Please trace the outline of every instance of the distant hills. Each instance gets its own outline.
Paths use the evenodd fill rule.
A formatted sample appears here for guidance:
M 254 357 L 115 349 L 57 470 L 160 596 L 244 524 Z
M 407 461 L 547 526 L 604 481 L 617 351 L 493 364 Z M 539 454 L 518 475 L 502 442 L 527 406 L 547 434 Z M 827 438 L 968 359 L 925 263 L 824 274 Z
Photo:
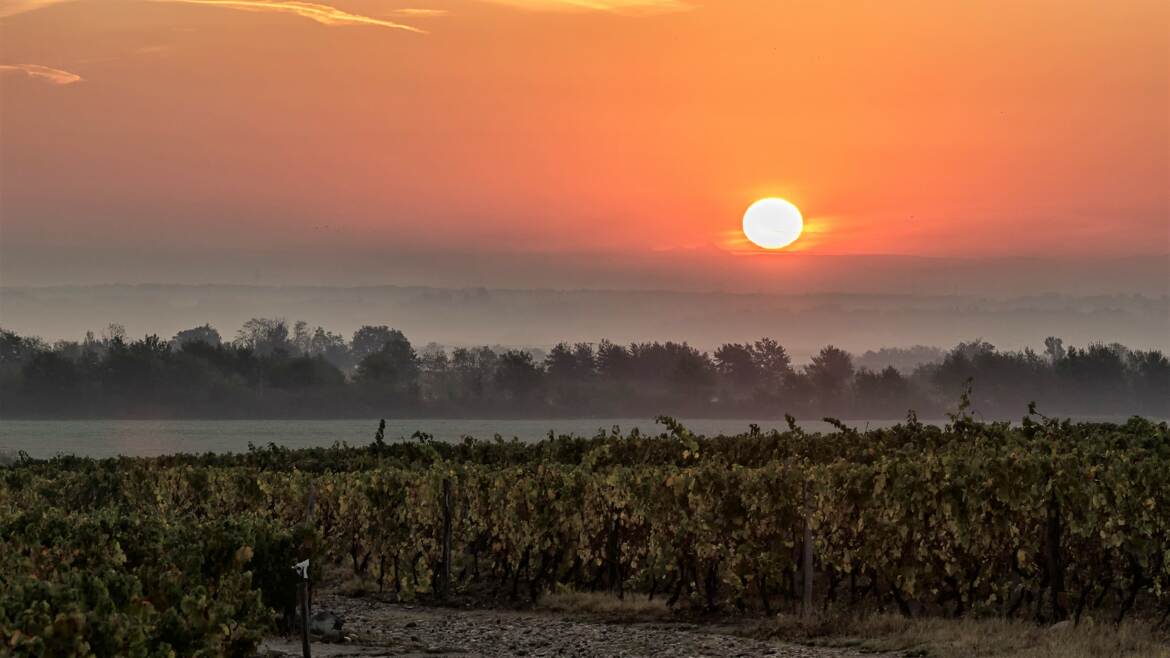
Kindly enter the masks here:
M 0 286 L 0 326 L 24 334 L 38 335 L 48 340 L 81 338 L 88 329 L 97 332 L 112 322 L 124 325 L 130 338 L 155 333 L 166 339 L 181 330 L 210 322 L 228 339 L 251 317 L 279 317 L 304 321 L 347 335 L 363 324 L 384 324 L 401 329 L 417 347 L 433 341 L 448 346 L 481 345 L 546 348 L 558 340 L 594 342 L 604 338 L 623 343 L 648 340 L 688 341 L 701 349 L 768 336 L 778 339 L 799 363 L 829 342 L 857 354 L 884 347 L 949 346 L 978 337 L 1005 349 L 1042 348 L 1045 336 L 1058 336 L 1075 345 L 1109 339 L 1137 348 L 1170 350 L 1170 297 L 1134 295 L 1044 295 L 1001 297 L 965 295 L 771 294 L 621 290 L 571 290 L 452 288 L 405 286 L 69 285 L 44 287 Z

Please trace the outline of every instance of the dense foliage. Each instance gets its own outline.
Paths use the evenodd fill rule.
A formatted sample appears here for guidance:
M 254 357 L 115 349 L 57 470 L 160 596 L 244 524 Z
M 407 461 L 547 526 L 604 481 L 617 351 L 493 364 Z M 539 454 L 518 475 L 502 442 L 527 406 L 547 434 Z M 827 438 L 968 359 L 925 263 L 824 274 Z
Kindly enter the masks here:
M 1018 425 L 978 423 L 964 413 L 942 428 L 911 420 L 892 429 L 807 436 L 795 428 L 730 437 L 697 437 L 667 418 L 668 432 L 658 436 L 551 437 L 537 444 L 498 441 L 437 444 L 421 435 L 411 442 L 295 451 L 270 446 L 239 454 L 152 458 L 24 460 L 0 471 L 0 638 L 17 655 L 242 655 L 293 606 L 293 577 L 287 566 L 304 557 L 322 557 L 368 576 L 401 600 L 432 596 L 442 569 L 444 519 L 450 520 L 452 588 L 458 592 L 528 598 L 560 586 L 666 596 L 672 605 L 769 611 L 795 600 L 805 522 L 814 532 L 818 605 L 886 607 L 910 614 L 990 614 L 1051 620 L 1084 614 L 1166 613 L 1170 606 L 1170 426 L 1135 418 L 1122 425 L 1061 422 L 1032 416 Z M 451 488 L 450 508 L 442 505 L 445 479 Z
M 1132 350 L 1117 344 L 1066 348 L 1059 339 L 1048 338 L 1042 353 L 1002 351 L 980 340 L 960 344 L 948 352 L 927 348 L 887 349 L 855 357 L 833 346 L 824 347 L 808 364 L 796 366 L 783 346 L 773 339 L 726 344 L 709 353 L 678 342 L 558 344 L 549 350 L 427 346 L 419 353 L 403 333 L 385 326 L 364 326 L 348 341 L 336 333 L 280 320 L 257 319 L 247 322 L 230 344 L 210 325 L 182 331 L 169 341 L 153 336 L 131 341 L 118 326 L 79 342 L 49 344 L 0 330 L 0 412 L 7 417 L 259 417 L 580 416 L 641 417 L 664 412 L 692 417 L 739 416 L 777 418 L 784 414 L 862 418 L 902 418 L 909 408 L 934 417 L 974 379 L 974 409 L 988 418 L 1018 417 L 1023 411 L 1021 400 L 1035 400 L 1051 412 L 1079 416 L 1170 416 L 1170 361 L 1159 351 Z

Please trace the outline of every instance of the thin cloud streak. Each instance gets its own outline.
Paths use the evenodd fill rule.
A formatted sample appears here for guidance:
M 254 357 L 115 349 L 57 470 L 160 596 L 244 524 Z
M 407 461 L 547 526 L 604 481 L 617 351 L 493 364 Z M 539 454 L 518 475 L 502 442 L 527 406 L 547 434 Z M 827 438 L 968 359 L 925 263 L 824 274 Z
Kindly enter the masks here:
M 290 13 L 330 26 L 365 25 L 395 29 L 423 34 L 427 31 L 412 26 L 348 12 L 328 5 L 290 0 L 153 0 L 157 2 L 165 2 L 214 6 L 245 11 Z
M 3 18 L 39 9 L 71 0 L 5 0 L 0 9 L 0 18 Z
M 534 11 L 602 11 L 623 14 L 645 14 L 674 12 L 692 10 L 694 6 L 682 0 L 486 0 L 486 1 Z
M 446 16 L 450 14 L 449 10 L 441 9 L 415 8 L 396 9 L 391 12 L 397 15 L 432 17 Z
M 352 13 L 324 4 L 294 0 L 146 0 L 146 1 L 210 5 L 248 11 L 269 11 L 291 13 L 328 25 L 371 25 L 421 33 L 427 31 L 412 26 Z M 682 0 L 480 0 L 530 11 L 601 11 L 622 14 L 650 14 L 692 10 L 694 6 Z M 4 5 L 0 7 L 0 19 L 7 17 L 77 0 L 4 0 Z M 393 15 L 425 18 L 450 15 L 447 9 L 403 8 L 390 11 Z
M 68 85 L 83 81 L 82 77 L 74 73 L 41 65 L 29 64 L 0 64 L 0 73 L 24 73 L 27 77 L 57 85 Z

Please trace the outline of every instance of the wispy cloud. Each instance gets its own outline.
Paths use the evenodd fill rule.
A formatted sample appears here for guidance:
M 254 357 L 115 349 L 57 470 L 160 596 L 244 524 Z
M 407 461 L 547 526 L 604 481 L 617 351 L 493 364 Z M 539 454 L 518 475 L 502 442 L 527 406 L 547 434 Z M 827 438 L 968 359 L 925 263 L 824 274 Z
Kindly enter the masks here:
M 682 0 L 487 0 L 487 1 L 530 10 L 574 11 L 589 10 L 628 14 L 639 14 L 673 12 L 694 9 L 693 5 Z
M 167 2 L 206 5 L 246 11 L 291 13 L 329 26 L 366 25 L 396 29 L 419 33 L 426 33 L 426 31 L 409 25 L 352 13 L 324 4 L 291 0 L 153 0 L 157 2 Z
M 72 0 L 3 0 L 0 4 L 0 18 L 2 18 L 38 9 L 63 2 L 67 2 Z
M 394 15 L 414 16 L 431 17 L 446 16 L 450 14 L 449 10 L 441 9 L 417 8 L 404 8 L 391 11 Z
M 422 29 L 388 20 L 353 13 L 325 4 L 295 0 L 143 0 L 147 1 L 211 5 L 246 11 L 265 11 L 291 13 L 328 25 L 369 25 L 425 33 Z M 647 14 L 684 11 L 695 8 L 688 0 L 480 0 L 526 10 L 539 11 L 602 11 L 623 14 Z M 0 18 L 28 12 L 54 5 L 79 0 L 0 0 Z M 425 18 L 449 15 L 449 10 L 426 8 L 403 8 L 386 11 L 384 15 Z
M 74 73 L 41 65 L 29 64 L 0 64 L 0 74 L 11 73 L 22 73 L 30 78 L 45 81 L 57 85 L 68 85 L 82 81 L 82 77 Z

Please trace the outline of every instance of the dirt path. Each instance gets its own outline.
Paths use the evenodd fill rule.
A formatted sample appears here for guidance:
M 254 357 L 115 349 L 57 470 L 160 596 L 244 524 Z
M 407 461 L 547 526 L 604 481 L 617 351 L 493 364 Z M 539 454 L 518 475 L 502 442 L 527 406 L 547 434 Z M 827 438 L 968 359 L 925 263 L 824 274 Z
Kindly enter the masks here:
M 617 624 L 566 618 L 558 615 L 501 611 L 439 609 L 396 605 L 369 600 L 328 596 L 319 601 L 321 607 L 339 613 L 345 621 L 344 631 L 353 641 L 345 644 L 313 643 L 313 658 L 340 658 L 348 656 L 480 656 L 486 658 L 528 656 L 700 657 L 849 658 L 864 655 L 850 650 L 808 647 L 719 634 L 717 627 L 671 622 Z M 270 640 L 262 647 L 272 655 L 300 656 L 300 645 L 291 638 Z

